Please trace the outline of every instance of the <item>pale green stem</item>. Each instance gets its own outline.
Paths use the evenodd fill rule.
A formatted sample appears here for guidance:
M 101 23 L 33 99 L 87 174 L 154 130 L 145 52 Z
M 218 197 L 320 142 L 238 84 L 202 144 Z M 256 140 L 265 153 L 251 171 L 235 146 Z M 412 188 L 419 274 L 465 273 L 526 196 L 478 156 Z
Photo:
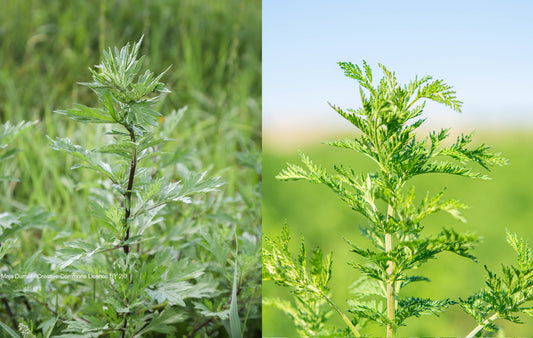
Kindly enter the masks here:
M 395 333 L 395 329 L 393 325 L 395 318 L 395 302 L 394 281 L 392 277 L 394 266 L 393 261 L 387 261 L 387 271 L 388 275 L 387 286 L 387 317 L 391 323 L 387 325 L 387 337 L 393 337 Z M 387 253 L 393 250 L 392 234 L 386 232 L 385 237 L 385 250 Z M 389 203 L 388 209 L 387 218 L 392 215 L 393 210 L 391 205 Z
M 353 334 L 357 337 L 361 337 L 361 335 L 359 332 L 350 320 L 342 311 L 327 295 L 320 291 L 319 290 L 320 295 L 328 302 L 339 315 L 347 325 L 350 329 Z
M 481 324 L 480 324 L 473 329 L 466 337 L 475 337 L 475 335 L 489 324 L 495 320 L 499 317 L 499 313 L 496 313 L 487 319 Z

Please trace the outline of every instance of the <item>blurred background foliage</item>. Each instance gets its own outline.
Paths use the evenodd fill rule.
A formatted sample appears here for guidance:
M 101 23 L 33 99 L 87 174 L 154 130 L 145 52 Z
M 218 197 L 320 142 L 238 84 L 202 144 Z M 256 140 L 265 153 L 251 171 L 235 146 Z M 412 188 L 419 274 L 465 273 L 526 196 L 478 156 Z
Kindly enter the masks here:
M 256 0 L 169 0 L 57 1 L 31 0 L 27 1 L 3 1 L 0 13 L 0 123 L 39 120 L 37 125 L 16 140 L 13 146 L 22 149 L 6 170 L 14 173 L 18 181 L 1 182 L 4 193 L 0 198 L 0 211 L 16 212 L 32 205 L 38 205 L 54 212 L 61 229 L 67 233 L 90 231 L 90 220 L 87 212 L 90 189 L 78 183 L 96 181 L 96 174 L 88 170 L 69 170 L 75 162 L 72 158 L 56 152 L 49 147 L 46 137 L 69 137 L 74 143 L 88 146 L 101 144 L 104 127 L 99 125 L 80 125 L 52 111 L 72 107 L 73 102 L 95 107 L 98 99 L 87 89 L 76 82 L 91 82 L 89 68 L 99 63 L 103 49 L 135 42 L 144 34 L 140 55 L 146 55 L 143 68 L 158 73 L 172 66 L 162 80 L 171 91 L 155 108 L 163 114 L 189 106 L 175 133 L 172 150 L 190 170 L 210 170 L 210 175 L 221 175 L 225 184 L 219 195 L 210 198 L 204 206 L 174 211 L 182 217 L 192 216 L 191 222 L 209 224 L 220 230 L 220 238 L 235 238 L 224 227 L 233 228 L 250 243 L 250 238 L 255 238 L 256 247 L 243 245 L 239 264 L 250 271 L 242 273 L 244 307 L 248 312 L 240 317 L 248 320 L 249 334 L 260 332 L 260 282 L 259 257 L 261 226 L 260 152 L 261 144 L 261 2 Z M 41 249 L 44 255 L 52 255 L 58 244 L 54 231 L 22 233 L 21 258 Z
M 478 263 L 450 254 L 444 255 L 434 261 L 429 262 L 417 273 L 430 278 L 431 283 L 416 283 L 410 288 L 406 288 L 405 296 L 431 297 L 436 299 L 466 297 L 484 287 L 486 272 L 482 266 L 486 265 L 493 271 L 499 271 L 501 263 L 510 264 L 515 262 L 515 253 L 505 241 L 505 229 L 533 240 L 533 186 L 531 180 L 533 133 L 526 130 L 480 130 L 475 134 L 473 144 L 487 143 L 510 160 L 511 165 L 495 168 L 487 174 L 493 179 L 487 181 L 442 175 L 423 175 L 413 180 L 418 200 L 422 199 L 428 191 L 434 194 L 446 187 L 445 197 L 457 199 L 470 207 L 462 212 L 468 223 L 462 223 L 443 213 L 429 216 L 425 222 L 425 234 L 438 233 L 442 227 L 452 227 L 460 231 L 473 232 L 481 236 L 482 241 L 474 251 Z M 358 278 L 358 272 L 349 266 L 347 262 L 360 262 L 357 256 L 349 252 L 350 248 L 343 238 L 365 247 L 369 244 L 360 234 L 359 227 L 365 219 L 349 209 L 326 187 L 303 182 L 280 182 L 273 177 L 286 167 L 286 162 L 300 164 L 298 153 L 299 149 L 310 157 L 315 164 L 322 166 L 332 173 L 334 164 L 343 164 L 354 169 L 356 173 L 374 171 L 374 164 L 367 158 L 349 150 L 336 148 L 320 143 L 344 137 L 353 138 L 350 134 L 330 134 L 300 135 L 299 140 L 280 142 L 281 136 L 269 135 L 265 137 L 263 156 L 264 165 L 263 234 L 272 237 L 280 234 L 283 223 L 287 222 L 291 230 L 293 251 L 296 255 L 300 240 L 303 236 L 308 250 L 319 247 L 326 253 L 333 251 L 333 276 L 329 285 L 333 299 L 347 311 L 346 300 L 353 297 L 349 292 L 349 288 Z M 432 316 L 409 320 L 406 326 L 398 330 L 398 336 L 432 337 L 437 336 L 454 337 L 464 336 L 477 325 L 456 305 L 444 312 L 440 317 Z M 290 337 L 296 334 L 292 321 L 280 311 L 266 305 L 263 309 L 263 334 L 267 337 Z M 497 336 L 529 336 L 533 330 L 533 320 L 528 316 L 523 316 L 524 325 L 496 321 L 505 327 Z M 263 282 L 263 296 L 292 299 L 288 291 L 269 282 Z M 384 328 L 374 326 L 370 328 L 370 335 L 383 336 Z M 337 327 L 344 327 L 343 322 L 333 313 L 330 322 Z M 451 140 L 456 140 L 453 133 L 470 132 L 455 126 L 452 130 Z
M 74 130 L 74 122 L 54 113 L 53 110 L 71 107 L 73 102 L 95 106 L 97 98 L 76 82 L 90 82 L 89 66 L 98 64 L 103 49 L 136 41 L 144 34 L 145 38 L 140 53 L 146 55 L 145 64 L 156 73 L 173 66 L 163 79 L 171 93 L 155 108 L 163 113 L 185 106 L 189 106 L 177 137 L 179 147 L 184 143 L 195 150 L 194 157 L 206 166 L 212 165 L 216 172 L 232 166 L 225 174 L 229 195 L 246 185 L 246 177 L 254 175 L 240 165 L 236 155 L 240 152 L 258 153 L 260 147 L 261 131 L 260 105 L 261 89 L 261 3 L 253 0 L 207 1 L 181 0 L 120 1 L 39 1 L 3 2 L 0 16 L 0 121 L 41 120 L 40 124 L 32 132 L 20 140 L 20 147 L 25 149 L 18 157 L 18 180 L 31 184 L 11 184 L 10 195 L 0 200 L 0 205 L 7 209 L 12 198 L 52 207 L 63 205 L 63 218 L 75 223 L 76 209 L 83 210 L 84 206 L 73 202 L 66 192 L 49 195 L 53 188 L 72 185 L 77 181 L 77 172 L 70 174 L 71 159 L 62 159 L 49 148 L 45 137 L 67 136 L 75 141 L 94 142 L 94 132 L 85 134 L 80 130 Z

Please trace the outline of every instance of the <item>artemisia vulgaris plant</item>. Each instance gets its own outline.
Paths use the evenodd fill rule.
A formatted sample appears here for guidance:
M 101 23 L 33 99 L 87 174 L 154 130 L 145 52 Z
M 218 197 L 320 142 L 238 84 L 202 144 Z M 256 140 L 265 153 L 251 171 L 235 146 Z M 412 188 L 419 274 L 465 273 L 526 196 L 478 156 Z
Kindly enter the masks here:
M 508 234 L 508 241 L 518 254 L 518 266 L 503 266 L 502 277 L 488 270 L 487 288 L 466 300 L 434 299 L 402 296 L 402 289 L 411 283 L 430 282 L 427 277 L 414 274 L 413 270 L 442 253 L 449 252 L 467 259 L 475 260 L 472 251 L 478 240 L 473 234 L 459 232 L 451 228 L 443 228 L 435 235 L 427 235 L 421 231 L 428 226 L 424 220 L 428 215 L 444 212 L 464 222 L 460 210 L 466 206 L 457 200 L 445 198 L 444 191 L 417 199 L 415 187 L 406 184 L 419 175 L 453 175 L 478 179 L 488 179 L 486 175 L 474 169 L 470 164 L 486 169 L 506 164 L 507 160 L 492 151 L 488 145 L 471 146 L 472 134 L 458 136 L 455 142 L 444 142 L 450 135 L 450 129 L 431 132 L 425 137 L 414 134 L 426 120 L 421 116 L 427 101 L 434 101 L 459 112 L 462 105 L 451 86 L 440 80 L 433 80 L 430 76 L 418 77 L 406 84 L 398 83 L 395 74 L 379 64 L 384 76 L 376 82 L 372 70 L 365 61 L 361 67 L 348 62 L 339 62 L 346 76 L 355 80 L 360 86 L 361 107 L 353 110 L 330 105 L 339 114 L 354 126 L 360 133 L 353 139 L 335 140 L 327 144 L 361 153 L 371 159 L 375 165 L 375 171 L 366 173 L 338 164 L 334 166 L 335 172 L 331 174 L 301 153 L 302 165 L 289 164 L 276 178 L 283 180 L 302 180 L 327 186 L 354 211 L 367 219 L 361 230 L 362 236 L 370 242 L 368 249 L 348 242 L 351 251 L 360 258 L 353 266 L 363 276 L 351 287 L 356 298 L 349 300 L 349 313 L 345 313 L 332 301 L 327 284 L 331 278 L 332 254 L 326 256 L 318 249 L 312 253 L 308 267 L 306 250 L 303 241 L 297 257 L 293 258 L 289 250 L 289 229 L 285 226 L 282 235 L 274 239 L 265 236 L 263 252 L 263 277 L 281 286 L 290 287 L 296 298 L 296 303 L 275 299 L 267 299 L 263 303 L 275 306 L 290 315 L 302 336 L 328 336 L 333 335 L 364 336 L 366 323 L 373 322 L 383 326 L 383 336 L 393 337 L 408 318 L 439 314 L 458 302 L 479 324 L 467 336 L 472 337 L 483 331 L 495 328 L 494 321 L 499 318 L 519 322 L 517 313 L 531 311 L 526 302 L 533 300 L 533 262 L 528 244 L 513 234 Z M 334 332 L 326 326 L 327 319 L 333 312 L 338 314 L 346 324 L 346 329 Z
M 214 191 L 222 184 L 219 178 L 208 178 L 205 172 L 187 171 L 181 180 L 173 180 L 166 174 L 161 148 L 172 140 L 165 133 L 174 129 L 183 111 L 172 113 L 164 118 L 153 108 L 162 93 L 169 92 L 161 81 L 165 72 L 157 75 L 148 70 L 141 72 L 144 57 L 137 57 L 142 39 L 135 44 L 104 51 L 102 63 L 91 70 L 94 82 L 82 83 L 95 93 L 101 106 L 97 108 L 78 104 L 72 108 L 56 112 L 82 123 L 109 124 L 106 134 L 110 141 L 92 150 L 72 143 L 68 138 L 50 139 L 52 148 L 66 152 L 75 157 L 78 163 L 73 168 L 89 168 L 99 173 L 102 180 L 91 185 L 94 191 L 89 211 L 94 219 L 94 233 L 64 244 L 55 256 L 48 259 L 56 271 L 97 277 L 80 280 L 77 286 L 90 288 L 89 296 L 81 300 L 81 304 L 72 306 L 77 308 L 72 320 L 65 321 L 66 327 L 62 332 L 100 336 L 140 337 L 152 334 L 175 334 L 176 324 L 188 320 L 189 300 L 208 299 L 220 293 L 216 281 L 205 273 L 206 264 L 182 256 L 178 248 L 156 240 L 165 216 L 165 205 L 173 203 L 192 203 L 192 195 Z M 64 292 L 74 287 L 71 281 L 57 281 L 64 284 Z

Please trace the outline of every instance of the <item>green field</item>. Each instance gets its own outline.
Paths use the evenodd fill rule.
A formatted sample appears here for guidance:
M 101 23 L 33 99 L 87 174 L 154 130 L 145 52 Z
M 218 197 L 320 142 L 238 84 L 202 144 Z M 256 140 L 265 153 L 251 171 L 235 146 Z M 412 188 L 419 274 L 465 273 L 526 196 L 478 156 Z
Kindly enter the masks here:
M 476 133 L 474 144 L 487 143 L 511 161 L 509 166 L 494 168 L 489 174 L 493 180 L 485 181 L 440 175 L 435 182 L 435 177 L 418 177 L 414 181 L 419 199 L 427 190 L 435 194 L 446 187 L 445 197 L 456 198 L 471 207 L 463 212 L 467 220 L 466 225 L 445 214 L 437 214 L 429 217 L 425 222 L 425 233 L 434 233 L 445 227 L 453 227 L 459 230 L 474 232 L 482 237 L 480 245 L 474 250 L 478 263 L 450 254 L 445 255 L 425 265 L 420 273 L 430 278 L 431 283 L 419 284 L 406 289 L 412 296 L 455 299 L 466 296 L 483 287 L 485 276 L 484 265 L 499 273 L 500 263 L 513 263 L 514 252 L 505 241 L 506 228 L 533 241 L 533 186 L 531 180 L 533 132 L 521 131 L 481 131 Z M 263 187 L 263 234 L 272 237 L 280 233 L 283 223 L 287 222 L 291 230 L 295 255 L 300 238 L 304 236 L 308 250 L 319 246 L 326 252 L 333 251 L 333 271 L 330 286 L 333 299 L 347 309 L 345 300 L 351 298 L 346 289 L 358 278 L 357 272 L 347 264 L 359 258 L 348 252 L 349 248 L 343 237 L 355 243 L 366 243 L 361 238 L 358 227 L 364 219 L 348 209 L 328 188 L 304 182 L 278 182 L 273 177 L 282 170 L 287 162 L 299 163 L 298 150 L 303 151 L 316 163 L 332 171 L 334 163 L 341 163 L 363 172 L 373 170 L 372 163 L 352 151 L 330 147 L 320 143 L 342 137 L 314 139 L 297 148 L 289 145 L 279 148 L 269 146 L 268 136 L 264 142 L 263 159 L 264 164 Z M 476 325 L 458 306 L 454 306 L 439 317 L 430 316 L 410 320 L 407 327 L 399 328 L 399 336 L 443 336 L 447 337 L 464 336 Z M 289 318 L 276 309 L 263 307 L 263 335 L 267 337 L 295 336 L 296 332 Z M 528 316 L 521 318 L 526 324 L 505 324 L 505 336 L 529 336 L 533 330 L 533 320 Z M 290 297 L 288 291 L 265 281 L 263 287 L 263 297 Z M 333 313 L 331 322 L 339 328 L 344 324 Z M 372 327 L 376 336 L 384 335 L 384 328 Z
M 75 143 L 90 148 L 106 141 L 102 125 L 81 125 L 53 111 L 71 108 L 74 102 L 97 107 L 97 99 L 89 89 L 77 83 L 91 81 L 90 67 L 99 64 L 103 49 L 137 41 L 144 35 L 140 55 L 146 55 L 143 71 L 148 68 L 158 74 L 172 66 L 162 79 L 171 92 L 154 107 L 164 115 L 187 106 L 187 110 L 172 136 L 176 140 L 168 150 L 179 157 L 181 165 L 193 171 L 209 171 L 209 176 L 220 176 L 225 183 L 220 192 L 209 195 L 201 206 L 173 210 L 178 217 L 169 221 L 178 236 L 173 245 L 199 252 L 208 263 L 223 266 L 209 268 L 213 278 L 219 279 L 220 295 L 212 302 L 228 308 L 231 291 L 228 280 L 234 281 L 226 269 L 233 269 L 233 254 L 214 258 L 193 243 L 202 243 L 200 231 L 209 231 L 228 238 L 219 239 L 228 247 L 235 246 L 235 233 L 238 237 L 241 275 L 238 305 L 245 335 L 259 336 L 261 328 L 260 249 L 261 223 L 260 192 L 261 102 L 261 2 L 256 0 L 202 1 L 191 0 L 75 1 L 3 1 L 0 14 L 0 122 L 40 121 L 10 145 L 21 150 L 9 163 L 3 161 L 0 176 L 11 172 L 17 180 L 0 181 L 0 213 L 8 212 L 16 214 L 36 205 L 54 214 L 57 227 L 16 233 L 17 245 L 14 253 L 0 261 L 0 269 L 4 269 L 7 263 L 16 266 L 38 251 L 42 257 L 52 257 L 65 241 L 95 236 L 94 221 L 88 213 L 88 203 L 99 177 L 95 172 L 83 169 L 71 170 L 76 160 L 52 149 L 47 138 L 68 137 Z M 54 313 L 48 310 L 52 303 L 63 311 L 75 311 L 80 304 L 58 287 L 49 291 L 46 307 L 30 299 L 31 313 L 7 290 L 0 287 L 0 298 L 8 300 L 15 314 L 10 314 L 4 305 L 0 305 L 0 321 L 11 324 L 14 319 L 34 322 L 36 334 L 42 331 L 36 327 Z M 226 335 L 222 320 L 199 316 L 197 326 L 207 323 L 195 332 L 199 335 L 216 332 Z M 190 226 L 197 229 L 196 233 L 180 235 L 178 230 Z M 59 320 L 53 334 L 58 334 L 66 325 Z M 184 325 L 177 330 L 185 335 L 191 328 Z

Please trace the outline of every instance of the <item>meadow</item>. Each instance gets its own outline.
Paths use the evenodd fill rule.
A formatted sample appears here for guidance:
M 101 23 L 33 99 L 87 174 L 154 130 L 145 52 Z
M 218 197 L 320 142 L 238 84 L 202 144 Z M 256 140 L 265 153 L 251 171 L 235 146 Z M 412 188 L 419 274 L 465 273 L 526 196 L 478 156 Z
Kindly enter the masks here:
M 172 208 L 175 217 L 169 221 L 175 231 L 171 245 L 202 258 L 211 276 L 218 281 L 219 295 L 211 300 L 212 311 L 197 315 L 195 325 L 183 324 L 174 327 L 184 336 L 204 336 L 208 334 L 226 334 L 227 314 L 222 314 L 229 305 L 234 260 L 240 264 L 238 305 L 244 336 L 259 336 L 261 328 L 261 284 L 260 280 L 261 194 L 261 3 L 255 0 L 205 1 L 184 0 L 176 1 L 163 0 L 103 1 L 20 1 L 3 3 L 0 15 L 0 122 L 40 121 L 9 145 L 22 150 L 9 161 L 3 162 L 1 170 L 11 173 L 16 180 L 0 181 L 0 213 L 16 214 L 33 207 L 41 207 L 54 214 L 53 226 L 16 233 L 17 244 L 13 253 L 1 259 L 0 270 L 22 263 L 37 252 L 43 257 L 51 257 L 69 240 L 94 236 L 94 221 L 88 213 L 90 196 L 94 194 L 97 175 L 87 169 L 70 170 L 77 163 L 72 158 L 51 149 L 47 137 L 69 137 L 73 143 L 91 147 L 103 143 L 105 128 L 99 125 L 85 125 L 82 129 L 73 121 L 53 111 L 72 107 L 75 102 L 94 107 L 98 103 L 89 89 L 77 84 L 92 80 L 89 68 L 99 63 L 103 49 L 137 41 L 144 35 L 140 55 L 146 55 L 144 63 L 157 74 L 172 66 L 162 80 L 171 91 L 154 108 L 165 115 L 187 106 L 184 115 L 171 137 L 176 140 L 169 149 L 187 170 L 208 171 L 210 176 L 220 176 L 225 185 L 217 192 L 210 194 L 189 208 Z M 9 300 L 15 315 L 0 305 L 0 322 L 11 323 L 13 318 L 35 324 L 35 334 L 42 331 L 36 327 L 52 314 L 72 312 L 80 305 L 62 293 L 60 288 L 49 291 L 54 300 L 54 312 L 48 311 L 51 302 L 42 307 L 31 299 L 32 313 L 17 304 L 22 298 L 13 297 L 8 287 L 1 287 L 0 298 Z M 215 261 L 215 245 L 233 252 Z M 66 327 L 58 320 L 54 335 Z M 239 258 L 233 256 L 236 236 Z
M 475 135 L 474 144 L 485 143 L 493 146 L 494 150 L 510 160 L 510 165 L 495 168 L 487 174 L 493 179 L 486 181 L 441 175 L 439 180 L 428 176 L 416 178 L 413 183 L 417 187 L 418 197 L 426 191 L 436 193 L 446 186 L 445 196 L 454 197 L 471 208 L 462 211 L 468 223 L 462 223 L 445 214 L 432 215 L 424 222 L 426 226 L 425 233 L 433 233 L 446 226 L 481 235 L 482 241 L 473 253 L 478 259 L 478 263 L 449 254 L 441 256 L 438 261 L 429 261 L 419 274 L 429 277 L 431 283 L 419 283 L 406 288 L 411 296 L 441 298 L 464 298 L 483 287 L 486 275 L 483 265 L 487 265 L 492 271 L 499 271 L 501 263 L 510 264 L 515 260 L 515 253 L 505 241 L 505 233 L 507 229 L 533 241 L 531 222 L 533 215 L 533 186 L 530 182 L 530 168 L 533 164 L 533 157 L 530 149 L 533 142 L 533 132 L 526 130 L 478 130 Z M 265 135 L 263 155 L 264 166 L 263 233 L 272 238 L 280 234 L 283 225 L 286 221 L 291 230 L 293 251 L 295 256 L 302 236 L 309 251 L 318 246 L 326 253 L 333 252 L 333 277 L 329 285 L 334 301 L 346 311 L 349 287 L 358 277 L 358 272 L 349 266 L 347 262 L 359 262 L 343 238 L 357 244 L 365 245 L 358 228 L 363 223 L 363 218 L 348 208 L 327 188 L 305 182 L 281 182 L 273 178 L 289 163 L 299 163 L 298 150 L 312 158 L 314 163 L 322 165 L 329 171 L 333 171 L 331 163 L 341 163 L 363 172 L 374 169 L 372 161 L 347 150 L 334 148 L 320 142 L 354 136 L 348 134 L 308 136 L 297 141 L 279 146 L 280 142 L 268 142 L 277 139 L 272 135 Z M 438 317 L 433 316 L 407 322 L 408 326 L 398 329 L 398 336 L 465 336 L 476 324 L 456 304 Z M 265 305 L 263 312 L 263 335 L 267 337 L 278 336 L 294 336 L 296 332 L 291 320 L 277 309 Z M 527 336 L 533 331 L 533 320 L 528 316 L 522 316 L 523 324 L 496 322 L 504 327 L 503 336 Z M 263 285 L 263 297 L 292 298 L 286 289 L 275 286 L 272 282 L 265 281 Z M 334 312 L 329 322 L 338 327 L 345 326 Z M 374 335 L 383 334 L 383 329 L 374 326 Z M 459 130 L 465 133 L 471 130 Z

